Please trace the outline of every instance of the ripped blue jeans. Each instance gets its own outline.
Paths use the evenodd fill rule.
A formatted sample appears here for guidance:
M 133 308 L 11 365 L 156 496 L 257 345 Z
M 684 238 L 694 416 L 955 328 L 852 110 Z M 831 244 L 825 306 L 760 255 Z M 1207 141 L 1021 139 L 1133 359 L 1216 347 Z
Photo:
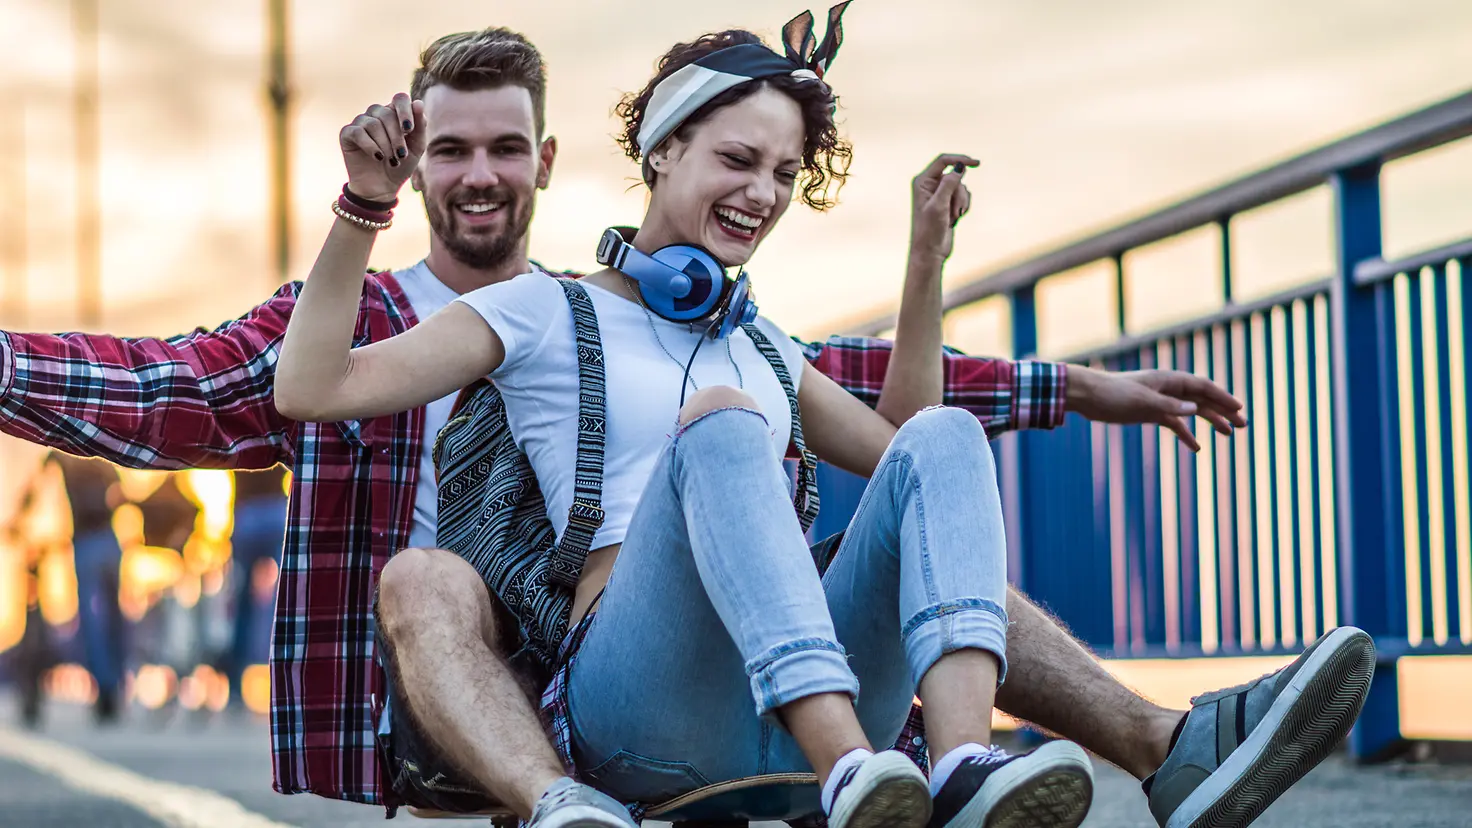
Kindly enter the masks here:
M 602 601 L 571 667 L 568 691 L 574 758 L 582 779 L 625 801 L 658 802 L 704 785 L 751 775 L 813 770 L 772 711 L 811 694 L 835 692 L 853 695 L 860 724 L 876 750 L 895 744 L 922 676 L 943 654 L 970 647 L 994 653 L 1005 674 L 1005 537 L 994 462 L 983 430 L 975 417 L 955 408 L 923 410 L 898 431 L 871 479 L 833 562 L 820 579 L 791 504 L 789 483 L 760 414 L 737 408 L 713 411 L 680 430 L 665 448 L 637 507 Z

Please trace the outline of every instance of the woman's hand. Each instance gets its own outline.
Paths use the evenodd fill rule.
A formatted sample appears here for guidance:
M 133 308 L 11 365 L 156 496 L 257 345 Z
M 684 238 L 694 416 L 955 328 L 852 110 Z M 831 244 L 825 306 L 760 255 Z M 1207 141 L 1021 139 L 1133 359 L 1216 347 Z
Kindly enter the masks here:
M 352 193 L 364 199 L 375 201 L 392 201 L 413 172 L 425 147 L 425 131 L 423 127 L 423 101 L 412 101 L 406 93 L 395 94 L 389 105 L 375 104 L 340 130 L 339 141 L 348 175 L 348 186 Z
M 954 225 L 969 208 L 970 192 L 961 182 L 963 169 L 980 163 L 967 155 L 941 154 L 912 181 L 912 233 L 893 347 L 876 411 L 897 427 L 926 406 L 941 403 L 945 375 L 942 362 L 942 302 L 941 279 L 943 264 L 952 251 Z
M 343 219 L 334 223 L 293 310 L 277 362 L 273 397 L 277 410 L 287 418 L 300 421 L 325 422 L 381 416 L 415 408 L 446 395 L 496 368 L 504 357 L 504 344 L 473 309 L 456 302 L 406 332 L 355 350 L 352 343 L 368 261 L 377 233 Z M 349 177 L 348 188 L 357 198 L 390 202 L 411 174 L 425 147 L 423 104 L 399 93 L 389 105 L 375 105 L 340 130 L 339 139 Z
M 970 209 L 970 190 L 962 183 L 963 169 L 980 165 L 977 159 L 962 154 L 942 154 L 933 160 L 912 182 L 912 222 L 910 252 L 912 260 L 917 256 L 936 263 L 944 261 L 952 252 L 955 223 Z

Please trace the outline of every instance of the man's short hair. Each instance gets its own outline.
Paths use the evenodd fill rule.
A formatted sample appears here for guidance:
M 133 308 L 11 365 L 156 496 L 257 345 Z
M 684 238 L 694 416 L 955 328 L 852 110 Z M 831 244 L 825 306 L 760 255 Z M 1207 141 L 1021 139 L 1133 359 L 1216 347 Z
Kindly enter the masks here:
M 419 101 L 429 88 L 441 84 L 460 91 L 472 91 L 510 86 L 524 87 L 531 95 L 537 138 L 542 136 L 545 125 L 546 68 L 541 55 L 534 45 L 521 34 L 505 28 L 489 28 L 478 31 L 446 35 L 433 42 L 420 54 L 420 66 L 414 71 L 409 95 Z

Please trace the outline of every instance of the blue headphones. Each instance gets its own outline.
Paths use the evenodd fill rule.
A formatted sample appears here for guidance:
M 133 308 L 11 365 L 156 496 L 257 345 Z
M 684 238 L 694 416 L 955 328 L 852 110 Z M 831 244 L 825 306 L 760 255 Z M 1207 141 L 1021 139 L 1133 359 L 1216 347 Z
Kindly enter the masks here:
M 717 339 L 727 337 L 736 327 L 756 321 L 758 310 L 751 293 L 747 275 L 744 268 L 734 280 L 727 275 L 725 267 L 707 251 L 697 246 L 675 245 L 664 247 L 649 255 L 638 250 L 630 243 L 636 232 L 634 228 L 617 227 L 606 229 L 598 244 L 597 261 L 602 265 L 614 268 L 634 279 L 639 285 L 640 293 L 649 309 L 661 317 L 674 322 L 691 322 L 711 318 L 710 337 Z

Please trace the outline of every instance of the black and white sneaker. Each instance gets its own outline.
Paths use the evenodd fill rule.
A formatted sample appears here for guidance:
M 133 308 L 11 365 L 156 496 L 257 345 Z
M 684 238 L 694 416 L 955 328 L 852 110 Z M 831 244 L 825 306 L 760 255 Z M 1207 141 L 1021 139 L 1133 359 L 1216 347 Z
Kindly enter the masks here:
M 1093 790 L 1092 766 L 1084 751 L 1070 741 L 1052 741 L 1029 753 L 1013 756 L 998 748 L 967 758 L 955 769 L 935 796 L 930 828 L 1076 828 L 1084 819 L 1090 807 Z
M 848 768 L 835 784 L 832 809 L 828 821 L 829 828 L 924 828 L 931 815 L 931 802 L 927 778 L 908 757 L 894 750 L 888 750 L 871 756 Z

